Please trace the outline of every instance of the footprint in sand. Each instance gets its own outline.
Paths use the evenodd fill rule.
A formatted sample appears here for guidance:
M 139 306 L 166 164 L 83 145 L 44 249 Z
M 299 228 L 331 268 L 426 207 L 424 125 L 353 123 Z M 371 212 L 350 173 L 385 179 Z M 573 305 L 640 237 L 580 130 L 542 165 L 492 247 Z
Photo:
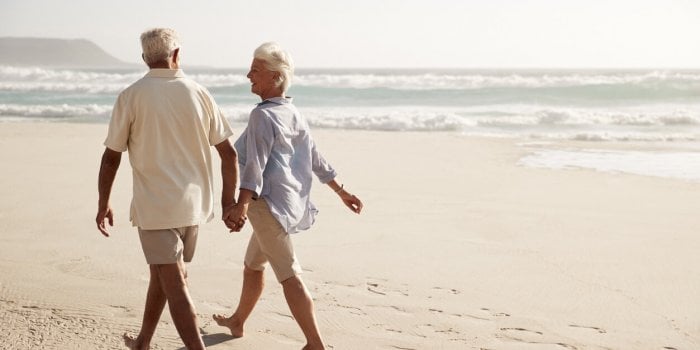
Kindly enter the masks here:
M 302 344 L 302 340 L 292 336 L 284 333 L 280 333 L 273 331 L 270 329 L 266 329 L 258 331 L 269 335 L 279 342 L 285 344 Z
M 435 290 L 448 293 L 454 295 L 461 294 L 461 291 L 457 289 L 453 288 L 434 287 L 433 286 L 433 290 Z
M 202 305 L 204 310 L 209 309 L 210 311 L 214 311 L 216 313 L 226 312 L 231 312 L 232 309 L 233 311 L 233 307 L 224 305 L 217 302 L 204 302 L 200 305 Z
M 501 312 L 495 312 L 487 308 L 481 308 L 480 310 L 494 317 L 510 317 L 511 315 L 507 313 Z
M 381 295 L 386 295 L 386 292 L 382 291 L 380 288 L 378 283 L 366 282 L 367 290 L 373 293 Z
M 536 345 L 541 346 L 552 346 L 559 347 L 571 350 L 578 350 L 578 348 L 572 345 L 561 342 L 553 342 L 541 341 L 543 335 L 543 332 L 531 330 L 525 328 L 517 327 L 507 327 L 503 328 L 499 328 L 503 331 L 507 333 L 504 334 L 496 335 L 496 337 L 503 338 L 513 341 L 521 343 Z M 529 340 L 525 338 L 534 336 L 536 340 Z
M 133 309 L 126 306 L 120 305 L 109 305 L 109 311 L 108 311 L 112 316 L 119 317 L 124 317 L 126 318 L 135 317 L 139 315 L 139 313 L 134 310 Z
M 509 331 L 526 332 L 541 335 L 543 335 L 543 333 L 538 331 L 529 330 L 524 328 L 514 327 L 507 328 L 509 327 L 505 328 L 499 328 L 503 331 Z
M 385 287 L 389 280 L 378 278 L 367 277 L 366 288 L 369 292 L 380 295 L 387 295 L 391 293 L 398 294 L 404 296 L 409 296 L 406 290 L 392 288 L 392 289 Z
M 285 323 L 290 321 L 290 320 L 294 321 L 294 317 L 292 315 L 281 312 L 273 311 L 268 311 L 270 312 L 266 312 L 268 318 L 271 319 L 276 320 L 276 321 Z
M 354 315 L 366 316 L 368 314 L 362 309 L 354 306 L 344 305 L 338 303 L 334 303 L 333 306 L 340 309 L 344 310 Z
M 448 313 L 440 309 L 433 308 L 429 308 L 428 311 L 440 315 L 442 315 L 454 317 L 461 319 L 469 319 L 479 321 L 492 321 L 491 319 L 479 316 L 469 314 L 453 313 Z M 510 315 L 504 314 L 505 316 L 509 316 Z
M 590 326 L 585 326 L 573 324 L 570 324 L 569 327 L 583 329 L 592 330 L 598 332 L 596 333 L 604 334 L 608 332 L 602 328 Z

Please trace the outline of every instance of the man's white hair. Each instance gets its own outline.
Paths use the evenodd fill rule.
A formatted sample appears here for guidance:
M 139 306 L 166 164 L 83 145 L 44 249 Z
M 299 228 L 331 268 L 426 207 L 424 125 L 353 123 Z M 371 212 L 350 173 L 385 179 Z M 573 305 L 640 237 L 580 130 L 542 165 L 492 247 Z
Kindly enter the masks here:
M 267 42 L 259 46 L 254 53 L 254 58 L 264 61 L 267 69 L 271 71 L 280 73 L 280 77 L 276 83 L 282 90 L 283 93 L 287 91 L 291 84 L 294 73 L 294 64 L 291 56 L 276 43 L 274 42 Z
M 172 55 L 174 50 L 180 47 L 179 39 L 177 34 L 173 29 L 165 28 L 153 28 L 142 33 L 140 38 L 145 62 L 150 65 L 159 62 L 165 61 Z

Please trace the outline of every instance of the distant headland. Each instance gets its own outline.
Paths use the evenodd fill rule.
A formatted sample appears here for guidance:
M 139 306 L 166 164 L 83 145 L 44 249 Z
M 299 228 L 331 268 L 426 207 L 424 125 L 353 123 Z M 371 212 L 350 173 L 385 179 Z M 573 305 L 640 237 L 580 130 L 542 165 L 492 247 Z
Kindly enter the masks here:
M 0 65 L 21 66 L 41 66 L 59 68 L 123 68 L 134 67 L 137 65 L 122 61 L 110 55 L 93 42 L 85 39 L 65 39 L 43 38 L 11 37 L 0 37 Z

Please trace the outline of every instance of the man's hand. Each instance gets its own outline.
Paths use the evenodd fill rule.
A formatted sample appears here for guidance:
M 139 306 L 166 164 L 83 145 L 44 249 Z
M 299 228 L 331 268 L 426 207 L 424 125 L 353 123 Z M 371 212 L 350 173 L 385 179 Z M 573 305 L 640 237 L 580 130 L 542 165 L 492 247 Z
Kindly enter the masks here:
M 98 230 L 106 237 L 110 236 L 104 221 L 107 219 L 110 226 L 113 226 L 113 213 L 112 208 L 108 206 L 103 209 L 99 209 L 96 218 L 96 222 Z
M 109 204 L 110 200 L 111 189 L 121 160 L 121 153 L 110 149 L 106 147 L 102 157 L 98 179 L 98 190 L 99 194 L 98 205 L 98 212 L 96 218 L 96 222 L 98 229 L 105 237 L 109 237 L 109 233 L 104 222 L 105 219 L 108 219 L 109 225 L 113 227 L 113 213 Z
M 240 232 L 244 226 L 247 220 L 247 214 L 248 204 L 234 204 L 224 208 L 222 219 L 231 232 Z

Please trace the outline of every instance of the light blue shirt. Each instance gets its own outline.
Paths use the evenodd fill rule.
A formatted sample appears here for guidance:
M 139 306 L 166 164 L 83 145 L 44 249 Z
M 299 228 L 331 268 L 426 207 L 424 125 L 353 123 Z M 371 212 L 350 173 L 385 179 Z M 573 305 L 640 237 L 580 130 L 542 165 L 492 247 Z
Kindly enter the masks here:
M 261 102 L 252 110 L 248 124 L 243 133 L 235 143 L 235 147 L 238 153 L 240 172 L 240 188 L 254 191 L 258 197 L 266 200 L 273 215 L 288 233 L 293 233 L 310 228 L 318 211 L 309 199 L 313 173 L 324 184 L 334 179 L 337 173 L 319 153 L 311 136 L 309 127 L 307 122 L 292 103 L 292 98 L 274 97 Z

